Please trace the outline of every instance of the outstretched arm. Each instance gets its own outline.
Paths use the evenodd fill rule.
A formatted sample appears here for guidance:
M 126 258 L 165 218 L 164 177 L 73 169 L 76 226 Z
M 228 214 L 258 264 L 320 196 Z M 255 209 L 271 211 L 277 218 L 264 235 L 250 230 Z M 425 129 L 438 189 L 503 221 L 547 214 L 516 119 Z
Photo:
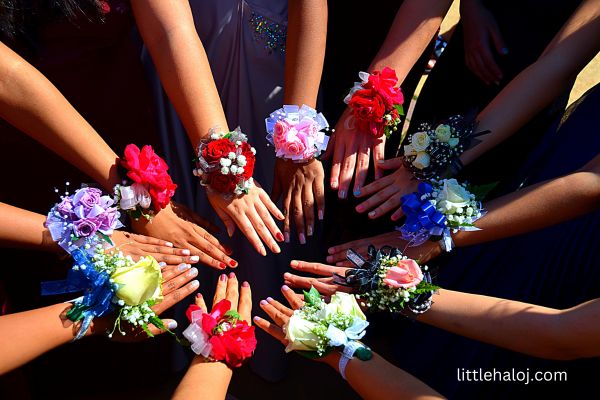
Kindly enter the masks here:
M 0 245 L 8 247 L 23 247 L 43 250 L 60 253 L 61 249 L 53 240 L 48 229 L 44 225 L 46 216 L 8 205 L 4 203 L 0 203 Z

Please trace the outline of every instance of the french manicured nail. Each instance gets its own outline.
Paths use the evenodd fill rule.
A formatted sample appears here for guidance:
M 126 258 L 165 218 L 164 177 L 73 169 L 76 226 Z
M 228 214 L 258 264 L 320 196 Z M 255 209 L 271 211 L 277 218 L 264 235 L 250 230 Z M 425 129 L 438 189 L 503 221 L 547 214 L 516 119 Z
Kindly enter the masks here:
M 231 272 L 229 275 L 229 279 L 235 279 L 236 277 L 235 273 Z
M 356 206 L 357 213 L 358 212 L 362 212 L 366 209 L 365 208 L 363 205 L 360 205 Z
M 322 210 L 318 210 L 318 218 L 319 220 L 323 220 L 324 218 L 324 211 Z
M 290 289 L 289 286 L 285 285 L 283 285 L 282 288 L 282 290 L 287 291 L 291 290 Z
M 501 49 L 501 54 L 503 55 L 507 55 L 509 52 L 508 48 L 505 47 Z
M 371 217 L 375 217 L 377 215 L 376 211 L 373 211 L 368 214 L 370 218 Z
M 194 289 L 198 288 L 200 284 L 198 280 L 195 280 L 191 282 L 191 287 Z
M 174 247 L 173 243 L 169 242 L 165 242 L 165 246 L 173 248 L 171 247 Z
M 198 255 L 193 255 L 195 256 L 192 256 L 189 258 L 190 262 L 198 262 L 200 258 Z
M 220 269 L 225 269 L 227 267 L 225 263 L 221 262 L 219 262 L 219 264 L 218 264 Z
M 170 321 L 167 326 L 170 330 L 176 329 L 178 325 L 176 321 L 172 320 L 174 321 Z
M 282 241 L 284 240 L 284 237 L 281 232 L 277 232 L 275 236 L 277 240 L 281 242 Z
M 340 190 L 339 193 L 339 198 L 344 199 L 346 198 L 346 191 L 344 190 Z
M 179 264 L 178 269 L 180 271 L 184 271 L 192 267 L 191 266 L 190 264 L 182 263 L 183 264 Z
M 253 319 L 256 323 L 257 322 L 261 320 L 262 319 L 258 316 L 254 316 Z
M 220 281 L 224 281 L 227 280 L 227 276 L 225 274 L 221 274 L 223 275 L 220 275 L 219 279 Z
M 307 228 L 307 236 L 312 236 L 313 234 L 313 226 L 311 225 L 310 224 Z
M 353 193 L 355 196 L 359 196 L 361 192 L 360 188 L 356 188 L 358 189 L 355 189 Z
M 306 238 L 304 234 L 302 233 L 300 233 L 299 236 L 299 240 L 300 244 L 306 244 Z
M 182 252 L 183 255 L 190 255 L 191 253 L 189 249 L 183 249 Z
M 248 282 L 246 281 L 245 280 L 242 284 L 242 287 L 248 287 L 250 286 Z
M 165 267 L 167 264 L 164 262 L 160 262 L 159 265 L 161 268 Z
M 269 303 L 265 300 L 261 300 L 260 303 L 260 305 L 264 305 L 263 306 L 268 304 Z
M 229 264 L 232 267 L 236 267 L 238 265 L 237 261 L 233 260 L 231 260 L 230 259 Z
M 285 243 L 290 243 L 290 236 L 289 232 L 284 232 Z
M 197 268 L 193 268 L 186 274 L 190 277 L 194 277 L 198 275 L 198 270 Z

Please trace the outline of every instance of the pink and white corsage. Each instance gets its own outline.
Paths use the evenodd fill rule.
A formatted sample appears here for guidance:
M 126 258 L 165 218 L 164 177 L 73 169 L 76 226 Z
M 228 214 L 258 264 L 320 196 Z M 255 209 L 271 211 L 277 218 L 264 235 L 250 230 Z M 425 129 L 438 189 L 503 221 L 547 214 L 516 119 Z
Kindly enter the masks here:
M 295 105 L 284 105 L 283 107 L 273 112 L 265 121 L 268 134 L 266 139 L 275 147 L 276 157 L 287 159 L 297 162 L 306 162 L 318 156 L 326 150 L 329 138 L 323 131 L 327 129 L 329 125 L 323 114 L 306 105 L 299 107 Z

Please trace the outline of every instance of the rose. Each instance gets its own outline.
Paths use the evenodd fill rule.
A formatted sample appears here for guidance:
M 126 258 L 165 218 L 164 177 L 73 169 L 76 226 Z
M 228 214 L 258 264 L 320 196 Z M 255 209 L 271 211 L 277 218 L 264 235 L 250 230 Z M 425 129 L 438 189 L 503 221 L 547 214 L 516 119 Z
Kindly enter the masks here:
M 354 295 L 342 292 L 338 292 L 331 297 L 330 303 L 325 306 L 325 314 L 327 317 L 339 314 L 351 316 L 359 319 L 366 320 L 366 316 L 362 311 L 359 306 Z
M 62 217 L 71 218 L 72 218 L 73 210 L 73 203 L 71 197 L 65 197 L 57 206 L 57 210 L 60 214 Z
M 246 181 L 252 177 L 256 159 L 255 152 L 251 146 L 247 142 L 243 142 L 240 147 L 241 149 L 241 153 L 245 158 L 246 163 L 244 167 L 244 171 L 242 175 Z
M 356 92 L 348 104 L 353 109 L 353 114 L 357 120 L 370 121 L 381 123 L 384 115 L 385 115 L 385 106 L 382 97 L 378 95 L 375 91 L 364 89 Z
M 287 142 L 283 146 L 282 150 L 286 158 L 296 158 L 302 154 L 307 148 L 299 137 L 295 136 L 293 137 L 289 137 Z
M 317 345 L 319 341 L 319 337 L 314 332 L 319 326 L 318 324 L 304 319 L 298 314 L 294 313 L 290 318 L 284 328 L 284 329 L 288 343 L 285 350 L 286 352 L 297 351 L 313 351 L 317 349 Z
M 394 105 L 402 104 L 404 100 L 401 89 L 396 87 L 398 80 L 396 73 L 393 69 L 386 67 L 381 71 L 375 71 L 370 74 L 367 83 L 363 86 L 366 88 L 375 90 L 383 99 L 388 110 L 392 109 Z
M 232 193 L 235 189 L 237 184 L 237 180 L 235 176 L 231 175 L 223 175 L 218 171 L 212 173 L 208 175 L 208 179 L 207 184 L 214 190 L 221 193 Z
M 439 141 L 445 143 L 449 141 L 451 137 L 452 133 L 452 130 L 450 126 L 445 124 L 441 124 L 436 127 L 435 131 L 436 137 Z
M 156 212 L 158 212 L 169 204 L 171 199 L 175 193 L 177 185 L 172 182 L 171 178 L 168 174 L 164 174 L 156 181 L 156 185 L 150 185 L 148 192 L 152 200 L 152 203 Z
M 82 205 L 86 211 L 91 209 L 96 205 L 100 205 L 102 193 L 101 190 L 94 188 L 83 188 L 76 191 L 73 197 L 73 203 L 75 206 Z
M 279 148 L 286 140 L 288 133 L 291 128 L 290 124 L 284 120 L 280 120 L 274 125 L 273 140 L 274 144 L 276 148 Z
M 162 300 L 162 291 L 161 286 L 162 276 L 159 264 L 152 256 L 141 257 L 136 264 L 126 267 L 119 267 L 112 273 L 111 278 L 118 287 L 115 294 L 120 299 L 124 301 L 126 305 L 133 306 L 142 304 L 149 300 Z
M 416 156 L 412 163 L 416 168 L 421 169 L 421 170 L 426 168 L 429 167 L 430 163 L 430 157 L 428 153 L 424 152 L 419 152 L 415 154 L 417 155 Z
M 201 154 L 208 164 L 218 163 L 221 158 L 227 158 L 229 153 L 236 151 L 235 145 L 229 139 L 223 138 L 208 143 L 202 150 Z
M 457 138 L 450 138 L 448 142 L 448 143 L 452 148 L 456 147 L 459 143 L 459 139 Z
M 438 206 L 442 207 L 451 212 L 455 209 L 461 207 L 465 207 L 470 203 L 471 195 L 465 188 L 465 187 L 458 183 L 456 179 L 445 179 L 443 183 L 442 187 L 437 196 L 438 202 Z
M 94 218 L 85 218 L 77 220 L 73 224 L 73 230 L 76 236 L 82 238 L 93 236 L 97 232 L 99 225 L 98 221 Z
M 430 144 L 431 141 L 428 134 L 425 132 L 417 132 L 411 136 L 411 144 L 416 152 L 421 152 L 427 149 Z
M 99 231 L 106 235 L 112 235 L 114 229 L 117 229 L 123 226 L 119 220 L 119 213 L 116 208 L 110 208 L 95 218 L 98 224 L 98 231 Z
M 414 260 L 408 259 L 398 261 L 397 265 L 388 269 L 382 282 L 389 287 L 397 289 L 400 288 L 405 288 L 405 289 L 417 286 L 423 279 L 423 274 L 418 264 Z

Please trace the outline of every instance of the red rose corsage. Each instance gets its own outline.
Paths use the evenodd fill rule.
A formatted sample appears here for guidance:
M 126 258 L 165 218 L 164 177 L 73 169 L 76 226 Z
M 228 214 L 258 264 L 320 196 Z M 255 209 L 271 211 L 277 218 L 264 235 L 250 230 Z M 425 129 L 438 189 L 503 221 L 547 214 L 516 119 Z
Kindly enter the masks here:
M 194 175 L 200 177 L 202 185 L 225 195 L 240 195 L 248 193 L 253 184 L 252 176 L 256 159 L 256 150 L 249 145 L 247 136 L 237 129 L 233 132 L 225 133 L 212 129 L 208 140 L 201 143 L 198 148 L 196 162 L 196 167 L 193 171 Z
M 253 326 L 248 325 L 235 310 L 231 310 L 230 300 L 224 299 L 215 304 L 211 313 L 204 313 L 201 307 L 191 304 L 185 314 L 192 324 L 183 332 L 184 337 L 191 343 L 192 350 L 197 354 L 214 361 L 221 361 L 233 368 L 240 367 L 244 361 L 252 356 L 257 344 Z
M 360 72 L 359 76 L 362 82 L 357 82 L 343 101 L 352 109 L 352 115 L 358 129 L 362 132 L 368 133 L 378 138 L 384 135 L 388 137 L 396 130 L 401 121 L 400 116 L 404 115 L 402 104 L 404 100 L 400 87 L 396 87 L 398 79 L 394 70 L 390 68 L 386 67 L 381 71 L 375 71 L 370 74 L 365 72 Z
M 168 205 L 177 187 L 173 182 L 168 172 L 168 166 L 164 160 L 156 154 L 151 146 L 147 145 L 140 150 L 136 145 L 130 144 L 125 147 L 124 156 L 120 161 L 120 165 L 127 171 L 126 176 L 132 182 L 124 181 L 122 185 L 116 185 L 114 190 L 120 209 L 128 212 L 130 216 L 136 219 L 143 216 L 149 219 Z

